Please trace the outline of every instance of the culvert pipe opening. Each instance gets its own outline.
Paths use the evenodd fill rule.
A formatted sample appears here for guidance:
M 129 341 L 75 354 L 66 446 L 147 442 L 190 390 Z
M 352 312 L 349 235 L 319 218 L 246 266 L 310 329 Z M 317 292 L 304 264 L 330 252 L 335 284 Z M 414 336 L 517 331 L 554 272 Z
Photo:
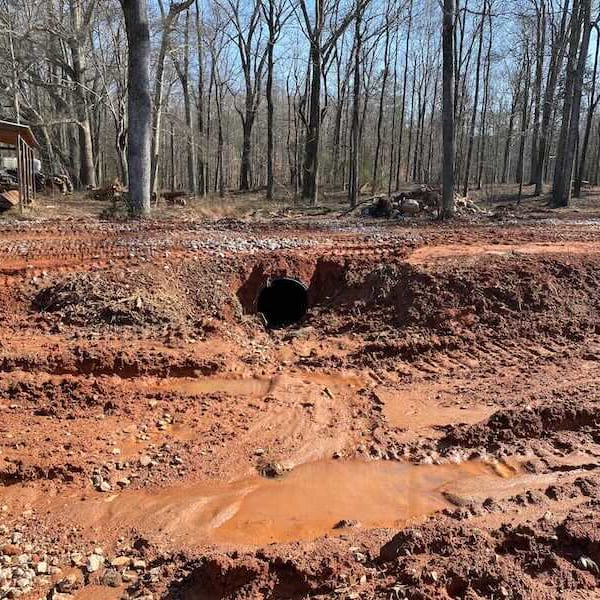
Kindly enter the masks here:
M 273 280 L 264 287 L 259 294 L 257 304 L 257 312 L 262 314 L 268 328 L 280 328 L 295 324 L 301 321 L 308 309 L 308 294 L 306 286 L 299 280 L 291 278 L 278 278 Z

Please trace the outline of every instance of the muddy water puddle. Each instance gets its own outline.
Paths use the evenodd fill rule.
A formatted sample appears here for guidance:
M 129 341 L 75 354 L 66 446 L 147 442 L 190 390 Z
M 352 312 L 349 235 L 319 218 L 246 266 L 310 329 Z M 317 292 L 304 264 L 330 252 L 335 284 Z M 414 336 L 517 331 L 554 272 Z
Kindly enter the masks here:
M 272 380 L 268 378 L 240 378 L 210 377 L 212 378 L 184 379 L 166 379 L 160 382 L 157 386 L 161 389 L 167 389 L 180 392 L 184 394 L 202 394 L 220 392 L 228 393 L 234 395 L 253 397 L 260 397 L 268 394 L 273 384 Z
M 233 377 L 177 378 L 166 378 L 159 380 L 149 381 L 147 385 L 152 389 L 176 391 L 187 395 L 221 392 L 233 395 L 257 398 L 263 397 L 277 390 L 285 391 L 292 387 L 314 385 L 326 387 L 361 387 L 363 384 L 361 379 L 352 375 L 313 372 L 309 373 L 298 372 L 290 374 L 279 374 L 272 377 Z
M 135 528 L 141 531 L 161 535 L 172 542 L 196 545 L 209 543 L 250 545 L 312 539 L 325 534 L 335 535 L 345 530 L 334 528 L 342 519 L 362 528 L 401 526 L 411 519 L 424 516 L 449 506 L 444 494 L 459 488 L 462 497 L 475 497 L 482 499 L 494 493 L 502 484 L 518 477 L 516 469 L 506 465 L 496 466 L 477 461 L 458 464 L 417 466 L 379 461 L 373 462 L 328 460 L 301 465 L 280 479 L 265 479 L 257 476 L 227 483 L 206 481 L 192 485 L 180 485 L 150 490 L 128 491 L 108 496 L 96 494 L 84 498 L 47 500 L 58 519 L 92 529 L 94 533 Z

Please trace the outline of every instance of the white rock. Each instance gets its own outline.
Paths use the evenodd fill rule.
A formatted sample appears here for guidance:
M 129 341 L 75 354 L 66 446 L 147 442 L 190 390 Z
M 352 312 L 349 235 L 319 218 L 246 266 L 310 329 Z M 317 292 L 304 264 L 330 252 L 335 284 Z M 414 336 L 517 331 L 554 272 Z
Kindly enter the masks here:
M 89 573 L 94 572 L 101 568 L 104 563 L 104 558 L 96 554 L 91 554 L 88 558 L 86 565 L 86 569 Z
M 36 573 L 39 574 L 46 574 L 48 571 L 48 564 L 44 561 L 42 561 L 36 564 Z

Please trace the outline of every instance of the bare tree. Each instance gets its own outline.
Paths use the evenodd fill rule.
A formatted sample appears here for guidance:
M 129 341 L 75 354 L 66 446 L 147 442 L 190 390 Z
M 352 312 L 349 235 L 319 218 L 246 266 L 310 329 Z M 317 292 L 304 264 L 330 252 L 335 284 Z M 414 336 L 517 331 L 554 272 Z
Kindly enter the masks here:
M 302 184 L 302 197 L 310 200 L 312 204 L 316 203 L 318 192 L 319 149 L 321 124 L 323 116 L 321 110 L 321 87 L 324 70 L 330 58 L 334 46 L 358 13 L 365 9 L 371 0 L 359 0 L 354 10 L 347 13 L 338 24 L 334 25 L 330 33 L 326 36 L 325 27 L 327 19 L 325 0 L 314 0 L 314 20 L 310 15 L 306 0 L 299 0 L 306 35 L 308 39 L 310 48 L 310 80 L 309 113 L 306 129 Z
M 158 171 L 160 160 L 160 147 L 164 94 L 164 80 L 165 60 L 171 44 L 170 37 L 179 14 L 190 7 L 193 0 L 185 0 L 179 3 L 170 3 L 168 12 L 165 9 L 163 0 L 158 0 L 158 4 L 161 12 L 162 22 L 162 31 L 160 47 L 157 62 L 155 79 L 154 84 L 154 109 L 153 124 L 151 186 L 153 194 L 158 192 Z
M 197 163 L 195 138 L 193 122 L 190 77 L 190 13 L 188 9 L 186 12 L 183 43 L 181 50 L 182 58 L 180 59 L 177 52 L 170 53 L 181 85 L 184 102 L 185 123 L 187 130 L 187 160 L 188 182 L 188 191 L 194 196 L 197 191 L 197 179 L 196 175 Z
M 590 21 L 591 5 L 591 0 L 575 0 L 571 20 L 571 28 L 561 126 L 555 169 L 552 199 L 552 207 L 568 206 L 571 196 L 576 147 L 579 131 L 580 106 L 582 94 L 584 69 L 588 55 L 589 42 L 592 25 Z
M 268 30 L 267 55 L 267 76 L 266 89 L 267 113 L 267 200 L 273 200 L 274 190 L 274 105 L 273 94 L 274 72 L 274 48 L 280 34 L 282 26 L 291 14 L 291 12 L 284 13 L 285 4 L 285 0 L 261 0 L 261 6 Z
M 600 29 L 596 21 L 593 25 L 596 32 L 596 44 L 591 86 L 589 96 L 585 130 L 583 141 L 581 147 L 578 172 L 575 180 L 573 194 L 576 198 L 581 196 L 582 183 L 585 177 L 586 162 L 590 136 L 594 114 L 600 98 L 600 94 L 596 96 L 596 89 L 598 65 L 598 61 L 600 53 Z
M 443 53 L 443 98 L 442 102 L 443 124 L 442 204 L 440 214 L 441 219 L 448 219 L 453 217 L 455 212 L 454 191 L 454 92 L 454 27 L 455 17 L 454 0 L 444 0 L 443 11 L 442 45 Z
M 543 102 L 541 125 L 539 131 L 539 140 L 537 148 L 537 154 L 532 175 L 532 181 L 535 185 L 535 195 L 539 195 L 543 192 L 544 172 L 547 159 L 547 149 L 548 143 L 551 138 L 550 124 L 554 108 L 554 100 L 567 42 L 567 28 L 569 8 L 569 0 L 564 0 L 559 24 L 555 23 L 554 18 L 551 12 L 551 29 L 550 58 Z
M 140 217 L 148 216 L 150 212 L 151 182 L 151 148 L 152 104 L 150 90 L 149 68 L 150 56 L 150 38 L 146 0 L 121 0 L 125 21 L 128 43 L 128 155 L 129 177 L 129 201 L 131 210 L 134 215 Z
M 251 184 L 251 156 L 252 132 L 260 103 L 263 78 L 269 44 L 265 45 L 262 37 L 263 27 L 261 16 L 261 0 L 252 0 L 250 7 L 249 16 L 246 20 L 242 21 L 242 0 L 227 0 L 227 6 L 235 32 L 231 37 L 238 50 L 244 85 L 244 109 L 239 109 L 236 103 L 235 108 L 241 119 L 243 138 L 240 171 L 239 190 L 250 190 Z

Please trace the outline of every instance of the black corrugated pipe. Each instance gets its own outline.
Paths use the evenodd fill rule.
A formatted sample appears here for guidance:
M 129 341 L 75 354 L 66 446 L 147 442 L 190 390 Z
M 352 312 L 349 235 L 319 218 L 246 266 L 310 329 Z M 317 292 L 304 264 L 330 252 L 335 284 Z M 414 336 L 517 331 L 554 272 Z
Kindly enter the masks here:
M 306 286 L 299 280 L 286 277 L 272 279 L 259 293 L 257 304 L 257 311 L 262 314 L 268 327 L 273 329 L 285 327 L 300 322 L 307 312 L 308 306 L 308 292 Z

